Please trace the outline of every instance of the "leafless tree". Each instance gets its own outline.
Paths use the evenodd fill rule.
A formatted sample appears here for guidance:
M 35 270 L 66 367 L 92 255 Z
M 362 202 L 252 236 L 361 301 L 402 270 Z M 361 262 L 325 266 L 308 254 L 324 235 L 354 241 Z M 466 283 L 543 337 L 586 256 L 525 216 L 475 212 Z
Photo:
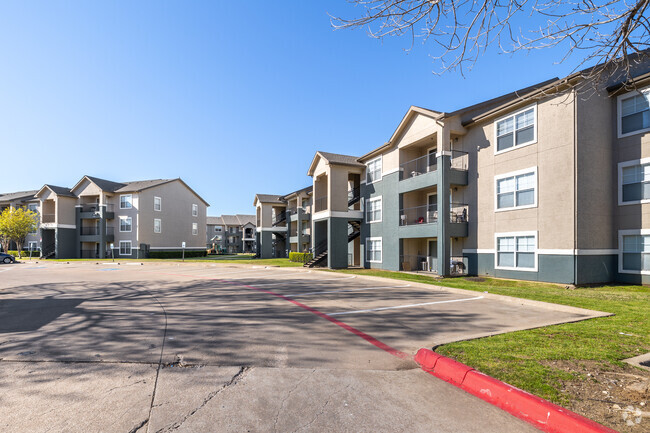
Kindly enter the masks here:
M 613 76 L 629 78 L 635 63 L 648 56 L 650 25 L 648 14 L 648 0 L 540 0 L 347 0 L 364 11 L 358 17 L 346 18 L 332 16 L 332 24 L 336 29 L 366 28 L 372 37 L 380 39 L 389 36 L 411 36 L 411 45 L 419 38 L 433 43 L 434 49 L 432 56 L 442 64 L 436 74 L 458 69 L 461 74 L 472 67 L 486 48 L 496 45 L 504 54 L 561 46 L 566 48 L 566 54 L 557 61 L 562 62 L 572 55 L 581 56 L 577 71 L 584 68 L 583 74 L 606 80 Z M 584 67 L 596 64 L 603 65 L 596 70 Z

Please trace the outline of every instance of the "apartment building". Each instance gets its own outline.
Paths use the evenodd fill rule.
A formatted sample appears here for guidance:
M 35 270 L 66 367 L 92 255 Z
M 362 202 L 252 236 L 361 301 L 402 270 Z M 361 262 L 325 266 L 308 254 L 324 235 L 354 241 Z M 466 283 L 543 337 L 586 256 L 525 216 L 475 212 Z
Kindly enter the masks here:
M 219 253 L 237 254 L 238 253 L 256 253 L 256 234 L 255 215 L 238 215 L 225 215 L 214 217 L 207 217 L 207 249 L 214 250 Z
M 311 241 L 312 185 L 285 195 L 256 194 L 253 204 L 256 208 L 257 240 L 257 255 L 262 258 L 287 257 L 289 252 L 310 252 Z
M 6 209 L 11 208 L 15 209 L 22 208 L 38 213 L 40 212 L 40 202 L 35 196 L 38 190 L 34 190 L 30 191 L 25 191 L 1 194 L 0 195 L 0 214 Z M 40 250 L 40 237 L 38 227 L 35 232 L 28 234 L 24 245 L 24 249 L 36 252 Z M 18 247 L 12 242 L 9 249 L 13 250 Z
M 635 283 L 650 283 L 650 219 L 645 218 L 650 212 L 650 151 L 650 63 L 646 59 L 635 66 L 633 83 L 612 79 L 605 83 L 587 82 L 577 73 L 562 79 L 554 79 L 450 113 L 411 106 L 388 141 L 383 145 L 360 157 L 317 152 L 307 173 L 313 178 L 314 212 L 312 216 L 314 252 L 318 255 L 314 263 L 340 269 L 352 265 L 378 269 L 433 272 L 440 275 L 467 274 L 562 283 L 583 284 L 616 281 Z M 356 187 L 360 189 L 360 200 L 354 200 Z
M 34 195 L 40 202 L 41 215 L 40 234 L 42 241 L 42 254 L 44 258 L 104 258 L 108 257 L 137 258 L 148 257 L 149 251 L 164 250 L 180 250 L 183 244 L 188 250 L 205 248 L 206 230 L 206 210 L 209 205 L 181 179 L 161 179 L 119 183 L 85 175 L 73 188 L 45 185 Z

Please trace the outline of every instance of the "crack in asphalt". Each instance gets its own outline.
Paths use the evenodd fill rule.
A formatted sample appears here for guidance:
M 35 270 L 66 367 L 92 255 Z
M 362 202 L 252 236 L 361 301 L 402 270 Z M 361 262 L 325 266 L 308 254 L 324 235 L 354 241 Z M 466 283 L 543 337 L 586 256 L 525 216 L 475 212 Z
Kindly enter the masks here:
M 147 424 L 148 426 L 149 418 L 144 419 L 142 422 L 131 429 L 128 433 L 137 433 L 140 429 L 144 427 L 145 424 Z
M 273 431 L 276 432 L 277 430 L 277 425 L 279 417 L 283 410 L 286 402 L 291 395 L 298 387 L 304 381 L 315 373 L 316 369 L 312 369 L 312 371 L 301 378 L 296 384 L 287 394 L 283 400 L 282 399 L 281 405 L 277 412 L 275 417 Z
M 216 390 L 208 394 L 208 396 L 203 400 L 201 404 L 186 415 L 179 421 L 169 426 L 163 428 L 156 431 L 156 433 L 167 432 L 178 429 L 183 423 L 201 409 L 208 403 L 216 396 L 228 388 L 237 384 L 245 375 L 248 372 L 253 368 L 251 367 L 240 367 L 239 371 L 226 383 Z
M 352 384 L 348 384 L 345 388 L 335 391 L 327 397 L 327 399 L 325 403 L 321 409 L 310 422 L 296 429 L 291 433 L 295 433 L 302 429 L 306 429 L 308 430 L 311 425 L 324 413 L 326 408 L 329 404 L 333 396 L 346 390 L 350 388 Z

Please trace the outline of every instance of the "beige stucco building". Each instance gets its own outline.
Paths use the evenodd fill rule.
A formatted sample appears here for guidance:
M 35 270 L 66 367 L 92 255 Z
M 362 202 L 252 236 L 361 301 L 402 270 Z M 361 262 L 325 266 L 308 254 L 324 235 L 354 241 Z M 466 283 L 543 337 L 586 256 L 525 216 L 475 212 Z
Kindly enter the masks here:
M 50 185 L 43 186 L 34 196 L 40 201 L 41 214 L 40 231 L 42 242 L 41 248 L 43 257 L 72 258 L 92 258 L 119 257 L 144 258 L 152 251 L 186 250 L 205 250 L 207 203 L 181 179 L 161 179 L 119 183 L 88 176 L 84 176 L 73 188 L 67 188 Z
M 650 62 L 637 64 L 633 82 L 621 82 L 615 78 L 603 83 L 585 80 L 579 72 L 563 79 L 554 79 L 453 112 L 410 107 L 388 142 L 360 157 L 317 152 L 307 173 L 313 177 L 313 249 L 333 269 L 354 265 L 381 269 L 432 272 L 443 275 L 458 273 L 579 284 L 614 281 L 645 282 L 650 274 L 650 221 L 644 217 L 650 212 L 650 152 Z M 350 200 L 360 186 L 360 201 Z M 360 237 L 352 236 L 360 225 Z

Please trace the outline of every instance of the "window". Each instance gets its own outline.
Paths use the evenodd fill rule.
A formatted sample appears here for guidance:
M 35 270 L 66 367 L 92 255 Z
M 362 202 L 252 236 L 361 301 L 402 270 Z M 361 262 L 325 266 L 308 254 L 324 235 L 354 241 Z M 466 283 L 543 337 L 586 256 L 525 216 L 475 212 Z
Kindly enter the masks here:
M 161 211 L 161 197 L 154 197 L 154 211 Z
M 628 271 L 632 273 L 645 273 L 650 272 L 650 235 L 636 234 L 632 234 L 630 235 L 623 235 L 619 238 L 622 240 L 622 257 L 620 268 L 623 272 Z
M 220 226 L 215 226 L 215 232 L 222 232 L 222 227 Z
M 366 260 L 369 262 L 382 263 L 382 238 L 367 238 L 366 243 Z
M 196 223 L 192 223 L 192 235 L 198 235 L 198 224 Z
M 366 222 L 369 223 L 382 222 L 382 197 L 374 198 L 366 201 Z
M 161 219 L 154 219 L 154 233 L 161 233 Z
M 381 180 L 382 176 L 382 158 L 381 156 L 377 158 L 368 162 L 367 165 L 367 178 L 366 180 L 368 184 L 372 183 L 376 181 Z
M 120 209 L 128 209 L 132 208 L 132 197 L 131 193 L 126 195 L 120 195 Z
M 198 205 L 196 204 L 192 204 L 192 216 L 198 216 Z
M 496 247 L 495 268 L 500 269 L 504 269 L 533 271 L 537 271 L 536 244 L 537 233 L 515 233 L 507 234 L 496 234 Z
M 517 147 L 519 147 L 536 142 L 537 135 L 536 132 L 536 106 L 532 106 L 501 119 L 497 120 L 495 123 L 496 153 L 502 152 Z
M 28 244 L 28 250 L 35 251 L 39 250 L 38 243 L 37 241 L 29 241 Z
M 650 109 L 649 105 L 650 95 L 650 87 L 632 95 L 622 95 L 618 97 L 619 127 L 619 136 L 621 137 L 638 133 L 650 130 Z
M 500 210 L 506 210 L 518 208 L 528 208 L 536 206 L 537 196 L 536 192 L 537 182 L 537 169 L 533 168 L 517 172 L 509 173 L 495 177 L 496 197 L 495 209 Z
M 650 201 L 650 159 L 646 159 L 619 163 L 619 204 L 630 204 Z
M 28 204 L 27 207 L 28 210 L 32 212 L 38 213 L 38 204 Z
M 120 241 L 119 244 L 119 254 L 122 255 L 131 255 L 132 252 L 131 241 Z
M 120 217 L 120 232 L 131 232 L 132 230 L 132 218 L 130 217 Z

